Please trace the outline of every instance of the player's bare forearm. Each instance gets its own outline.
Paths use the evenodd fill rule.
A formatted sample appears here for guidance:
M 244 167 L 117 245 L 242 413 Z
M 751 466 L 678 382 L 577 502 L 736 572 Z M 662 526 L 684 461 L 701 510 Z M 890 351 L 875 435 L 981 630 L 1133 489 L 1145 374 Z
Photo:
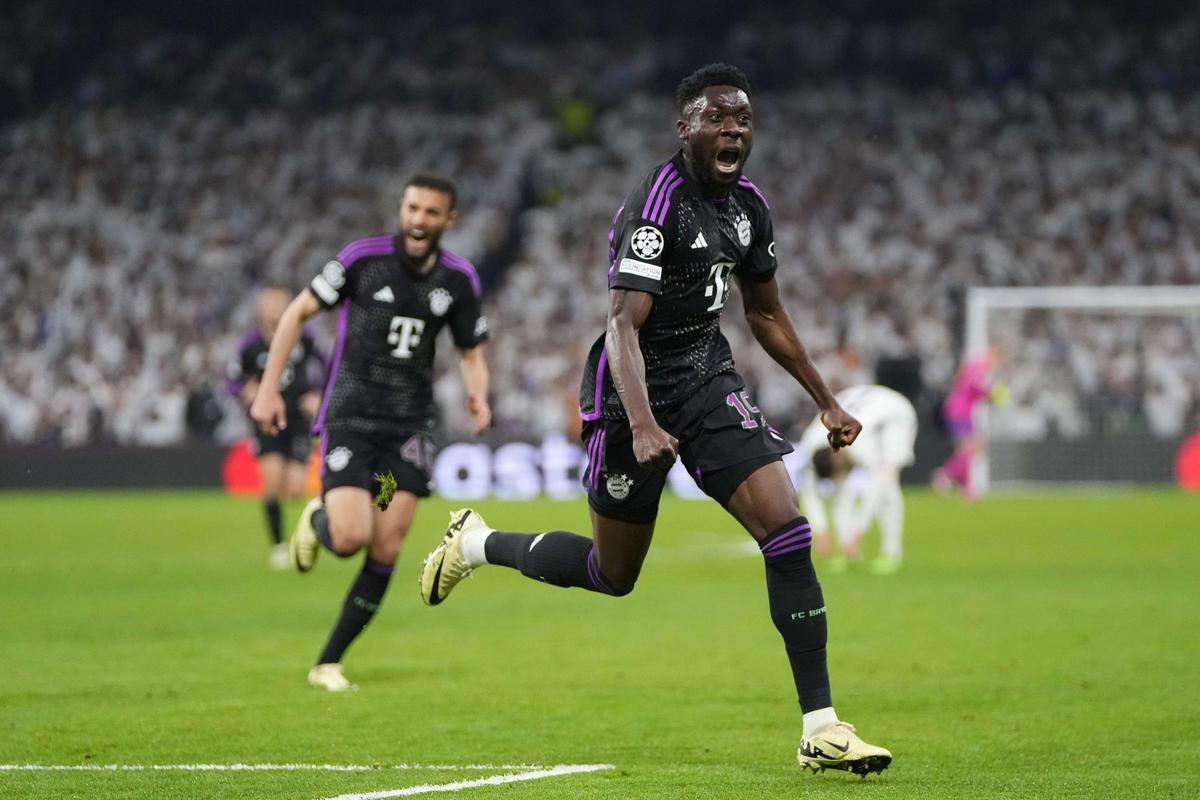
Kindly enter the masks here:
M 605 341 L 605 348 L 614 383 L 628 419 L 633 439 L 634 456 L 639 464 L 646 468 L 668 470 L 674 462 L 678 451 L 678 441 L 658 425 L 650 408 L 645 376 L 645 365 L 639 342 L 639 330 L 645 322 L 653 305 L 653 297 L 648 293 L 630 290 L 615 289 L 610 292 L 609 317 Z
M 491 424 L 491 411 L 487 400 L 490 380 L 490 373 L 484 356 L 483 345 L 462 351 L 461 372 L 467 397 L 468 410 L 475 424 L 475 434 L 481 433 Z
M 645 364 L 640 348 L 638 331 L 648 316 L 654 300 L 649 293 L 615 289 L 610 292 L 610 304 L 605 346 L 615 386 L 620 397 L 631 427 L 634 431 L 655 423 L 649 403 L 645 377 Z
M 790 317 L 780 301 L 776 281 L 772 279 L 761 283 L 747 280 L 741 282 L 745 315 L 754 336 L 764 350 L 803 386 L 822 411 L 837 408 L 836 400 L 810 359 L 797 334 Z

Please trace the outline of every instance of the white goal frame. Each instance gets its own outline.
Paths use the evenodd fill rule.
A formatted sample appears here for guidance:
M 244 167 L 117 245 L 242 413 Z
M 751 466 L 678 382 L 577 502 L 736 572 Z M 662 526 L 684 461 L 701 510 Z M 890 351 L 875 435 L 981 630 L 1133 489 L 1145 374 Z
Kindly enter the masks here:
M 1054 309 L 1153 315 L 1169 312 L 1200 312 L 1200 285 L 1144 285 L 1140 286 L 1086 286 L 1016 287 L 972 287 L 967 291 L 963 360 L 981 354 L 987 345 L 987 328 L 989 315 L 996 310 Z M 972 467 L 973 489 L 982 496 L 990 487 L 989 465 L 986 453 Z M 988 404 L 983 403 L 975 410 L 978 430 L 986 437 L 988 432 Z

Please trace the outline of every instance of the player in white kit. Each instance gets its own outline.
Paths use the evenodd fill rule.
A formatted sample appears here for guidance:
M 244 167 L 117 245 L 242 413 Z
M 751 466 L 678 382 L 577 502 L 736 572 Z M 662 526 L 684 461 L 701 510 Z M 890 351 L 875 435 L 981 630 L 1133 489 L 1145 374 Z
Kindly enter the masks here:
M 901 564 L 904 517 L 904 503 L 899 480 L 902 468 L 913 463 L 917 423 L 916 411 L 910 402 L 898 392 L 880 385 L 861 385 L 848 388 L 836 396 L 838 402 L 862 423 L 863 429 L 853 447 L 834 451 L 828 447 L 825 428 L 817 418 L 811 423 L 801 438 L 799 451 L 811 454 L 811 468 L 805 469 L 800 481 L 800 494 L 818 549 L 830 550 L 828 535 L 831 517 L 838 550 L 831 558 L 828 568 L 836 572 L 858 557 L 862 539 L 873 521 L 878 521 L 881 535 L 880 555 L 868 565 L 872 572 L 885 575 L 895 572 Z M 827 514 L 818 481 L 832 480 L 831 514 Z

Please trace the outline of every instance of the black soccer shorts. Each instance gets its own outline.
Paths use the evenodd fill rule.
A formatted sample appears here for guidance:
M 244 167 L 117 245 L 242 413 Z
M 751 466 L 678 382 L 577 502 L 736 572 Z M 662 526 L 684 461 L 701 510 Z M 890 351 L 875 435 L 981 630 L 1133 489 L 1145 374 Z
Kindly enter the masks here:
M 714 377 L 680 407 L 655 414 L 661 427 L 679 440 L 679 457 L 699 487 L 724 507 L 745 478 L 764 465 L 779 460 L 794 449 L 784 436 L 768 424 L 759 409 L 753 405 L 740 375 L 725 372 Z M 666 483 L 667 472 L 642 468 L 637 463 L 632 451 L 632 435 L 627 419 L 586 421 L 581 436 L 589 457 L 589 466 L 583 478 L 590 506 L 601 516 L 636 524 L 655 520 L 661 495 Z
M 261 430 L 256 431 L 254 439 L 254 448 L 255 456 L 259 457 L 271 454 L 278 454 L 289 460 L 303 464 L 307 463 L 312 447 L 308 424 L 289 425 L 277 435 L 264 434 Z
M 321 437 L 321 468 L 322 494 L 336 487 L 351 486 L 366 489 L 373 497 L 379 493 L 380 483 L 375 476 L 391 472 L 395 479 L 397 491 L 406 491 L 422 498 L 430 496 L 432 468 L 436 449 L 428 434 L 410 429 L 399 429 L 391 432 L 366 434 L 340 430 L 326 430 Z

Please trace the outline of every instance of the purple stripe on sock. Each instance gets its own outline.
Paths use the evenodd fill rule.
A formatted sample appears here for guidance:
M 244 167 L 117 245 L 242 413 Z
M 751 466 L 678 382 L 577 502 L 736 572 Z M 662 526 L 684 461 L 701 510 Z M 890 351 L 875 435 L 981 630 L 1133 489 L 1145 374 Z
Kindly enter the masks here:
M 677 177 L 668 188 L 664 195 L 662 209 L 656 213 L 656 223 L 661 226 L 665 223 L 666 216 L 671 206 L 671 199 L 674 193 L 684 182 L 682 177 Z
M 594 545 L 589 551 L 587 558 L 587 568 L 589 580 L 595 590 L 611 595 L 615 595 L 616 593 L 604 578 L 596 560 Z
M 347 335 L 349 308 L 348 300 L 342 300 L 338 323 L 336 344 L 329 370 L 329 375 L 318 414 L 312 428 L 312 433 L 321 434 L 329 402 L 332 396 L 345 346 Z
M 607 361 L 607 357 L 606 350 L 603 350 L 597 364 L 595 379 L 594 398 L 594 403 L 592 411 L 586 414 L 581 412 L 580 416 L 583 421 L 593 421 L 598 420 L 602 416 L 603 400 L 602 394 L 603 384 Z
M 442 263 L 449 268 L 459 272 L 467 276 L 473 291 L 477 298 L 481 296 L 481 282 L 475 267 L 466 259 L 448 250 L 442 250 Z
M 751 189 L 759 198 L 767 209 L 771 209 L 769 203 L 761 191 L 747 178 L 743 176 L 739 179 L 738 184 L 743 187 Z
M 793 545 L 802 545 L 812 540 L 812 534 L 807 532 L 790 536 L 780 536 L 779 539 L 774 539 L 767 545 L 762 547 L 762 551 L 763 555 L 770 555 L 791 549 Z
M 365 564 L 365 569 L 376 574 L 383 575 L 391 575 L 394 571 L 394 565 L 388 565 L 379 563 L 367 557 Z
M 768 551 L 782 541 L 794 539 L 799 536 L 811 534 L 811 528 L 808 522 L 805 521 L 785 531 L 774 534 L 768 539 L 760 544 L 760 549 L 764 552 Z
M 803 532 L 775 538 L 769 543 L 762 546 L 761 551 L 764 555 L 771 556 L 793 551 L 809 545 L 812 537 L 811 531 Z
M 785 555 L 803 550 L 811 547 L 811 536 L 802 541 L 773 550 L 768 551 L 764 550 L 762 554 L 766 557 L 772 558 Z
M 659 174 L 657 179 L 650 192 L 641 215 L 643 219 L 651 219 L 650 211 L 653 205 L 656 204 L 659 194 L 659 190 L 666 180 L 675 174 L 674 162 L 669 162 Z

